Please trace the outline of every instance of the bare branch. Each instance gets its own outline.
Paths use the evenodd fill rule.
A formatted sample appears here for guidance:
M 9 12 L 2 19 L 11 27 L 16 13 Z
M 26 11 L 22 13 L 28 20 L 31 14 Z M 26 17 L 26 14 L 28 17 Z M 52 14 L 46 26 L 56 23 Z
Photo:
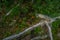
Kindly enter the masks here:
M 48 22 L 45 21 L 45 23 L 48 28 L 49 35 L 51 40 L 53 40 L 53 38 L 51 28 L 48 23 Z
M 37 18 L 38 17 L 45 19 L 50 19 L 51 21 L 52 18 L 46 15 L 41 14 L 37 14 Z
M 54 20 L 59 19 L 60 19 L 60 16 L 56 17 L 55 16 Z
M 28 28 L 22 32 L 21 32 L 18 34 L 13 35 L 9 37 L 2 39 L 5 40 L 10 40 L 14 38 L 19 37 L 25 33 L 32 30 L 33 29 L 40 26 L 41 25 L 46 24 L 49 30 L 49 35 L 51 39 L 52 40 L 53 40 L 52 32 L 51 31 L 51 27 L 48 25 L 55 21 L 57 20 L 53 18 L 53 19 L 47 16 L 40 14 L 39 17 L 41 18 L 46 19 L 48 20 L 41 21 L 35 25 L 32 26 Z M 58 17 L 55 18 L 60 18 L 60 16 Z
M 48 37 L 48 35 L 43 35 L 45 36 L 38 36 L 31 39 L 32 40 L 44 39 Z
M 7 13 L 6 14 L 5 16 L 7 16 L 12 12 L 15 7 L 19 6 L 19 4 L 18 4 Z
M 11 36 L 4 39 L 2 40 L 7 40 L 12 39 L 18 37 L 22 35 L 28 31 L 29 31 L 37 27 L 39 27 L 39 25 L 43 25 L 44 22 L 40 22 L 35 25 L 33 25 L 33 26 L 28 28 L 22 32 L 18 34 L 14 35 Z

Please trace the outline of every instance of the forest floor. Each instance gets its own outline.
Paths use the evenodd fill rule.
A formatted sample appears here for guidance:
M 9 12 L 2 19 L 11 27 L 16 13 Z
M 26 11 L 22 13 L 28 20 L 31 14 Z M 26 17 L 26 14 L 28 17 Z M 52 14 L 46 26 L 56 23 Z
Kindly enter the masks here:
M 37 14 L 42 14 L 51 17 L 51 18 L 57 17 L 57 16 L 60 16 L 60 0 L 0 0 L 0 40 L 4 39 L 4 38 L 8 37 L 14 34 L 17 34 L 25 30 L 24 30 L 37 23 L 41 20 L 39 17 L 37 17 Z M 54 38 L 54 40 L 60 40 L 60 36 L 57 36 L 59 32 L 60 33 L 60 19 L 58 19 L 52 23 L 52 33 L 53 33 L 53 38 Z M 42 28 L 41 27 L 38 27 L 34 29 L 34 32 L 33 32 L 34 36 L 36 36 L 40 34 L 40 35 L 44 35 L 49 33 L 47 33 L 48 29 L 46 27 L 42 27 Z M 31 37 L 29 37 L 29 36 L 32 36 L 30 35 L 31 34 L 31 32 L 27 32 L 27 35 L 24 36 L 28 36 L 25 39 L 23 39 L 24 37 L 21 40 L 31 40 L 29 38 L 31 38 Z M 49 37 L 45 39 L 41 39 L 41 40 L 50 40 Z M 40 30 L 42 33 L 40 34 Z M 14 40 L 16 40 L 15 38 Z M 43 31 L 43 32 L 42 32 Z M 60 34 L 59 34 L 60 35 Z M 18 38 L 19 39 L 19 38 Z M 28 38 L 28 39 L 27 39 Z

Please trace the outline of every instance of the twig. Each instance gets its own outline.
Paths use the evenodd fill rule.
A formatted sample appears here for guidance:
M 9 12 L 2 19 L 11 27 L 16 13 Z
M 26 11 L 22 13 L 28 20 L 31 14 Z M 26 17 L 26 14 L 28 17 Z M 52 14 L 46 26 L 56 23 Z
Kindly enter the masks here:
M 43 35 L 45 36 L 38 36 L 31 39 L 32 40 L 44 39 L 48 37 L 48 35 Z
M 46 15 L 41 14 L 37 14 L 37 17 L 44 18 L 42 19 L 47 19 L 51 20 L 52 18 Z
M 45 23 L 48 28 L 49 35 L 51 40 L 53 40 L 53 38 L 51 28 L 48 23 L 48 22 L 45 21 Z
M 56 17 L 55 16 L 54 20 L 59 19 L 60 19 L 60 16 Z
M 6 14 L 5 16 L 7 16 L 12 12 L 15 7 L 19 6 L 19 4 L 18 4 L 7 13 Z
M 9 40 L 10 38 L 10 40 L 14 38 L 18 37 L 22 35 L 28 31 L 32 30 L 34 28 L 39 27 L 39 25 L 43 25 L 44 22 L 40 22 L 35 25 L 33 25 L 33 26 L 28 28 L 22 32 L 18 34 L 14 35 L 11 36 L 3 39 L 4 40 Z
M 14 38 L 19 37 L 25 33 L 32 30 L 33 29 L 37 27 L 39 27 L 39 25 L 44 25 L 42 24 L 46 23 L 47 27 L 48 27 L 51 40 L 53 40 L 53 39 L 50 26 L 49 27 L 49 23 L 51 23 L 55 21 L 57 19 L 53 19 L 51 18 L 50 17 L 50 21 L 44 20 L 48 22 L 44 22 L 45 21 L 41 22 L 40 22 L 35 25 L 33 25 L 33 26 L 28 28 L 22 32 L 18 34 L 13 35 L 9 37 L 2 39 L 5 40 L 10 40 Z M 46 16 L 46 18 L 44 15 L 40 17 L 45 19 L 47 19 L 45 18 L 49 19 L 49 17 Z

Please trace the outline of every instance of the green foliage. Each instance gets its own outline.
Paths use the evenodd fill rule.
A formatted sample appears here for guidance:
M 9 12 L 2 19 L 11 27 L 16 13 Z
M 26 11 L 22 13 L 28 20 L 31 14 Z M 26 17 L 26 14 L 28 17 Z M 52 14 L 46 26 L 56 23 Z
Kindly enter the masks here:
M 60 26 L 60 19 L 52 23 L 52 29 L 54 40 L 59 40 L 59 38 L 57 36 L 58 32 L 59 34 Z

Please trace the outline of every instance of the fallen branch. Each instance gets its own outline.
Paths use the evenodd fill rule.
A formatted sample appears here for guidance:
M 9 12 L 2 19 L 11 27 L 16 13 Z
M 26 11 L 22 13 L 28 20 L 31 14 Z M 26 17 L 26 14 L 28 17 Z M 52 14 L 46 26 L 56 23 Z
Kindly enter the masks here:
M 35 25 L 33 25 L 33 26 L 28 28 L 22 32 L 18 34 L 13 35 L 9 37 L 2 39 L 5 40 L 10 40 L 14 38 L 19 37 L 28 31 L 29 31 L 37 27 L 39 27 L 39 25 L 43 25 L 44 22 L 40 22 Z
M 51 38 L 51 40 L 53 40 L 52 33 L 51 33 L 51 29 L 49 25 L 50 23 L 54 22 L 56 19 L 52 19 L 52 18 L 50 18 L 50 21 L 45 20 L 45 21 L 42 21 L 42 22 L 41 21 L 35 25 L 33 25 L 32 27 L 30 27 L 23 31 L 23 32 L 20 32 L 19 34 L 16 34 L 3 39 L 3 40 L 10 40 L 14 38 L 20 37 L 22 35 L 25 33 L 32 30 L 33 29 L 40 26 L 40 25 L 43 25 L 44 23 L 46 23 L 47 26 L 49 30 L 49 33 L 50 33 L 50 38 Z M 46 19 L 46 18 L 49 19 L 48 17 L 45 17 L 44 15 L 40 17 Z M 47 22 L 45 22 L 45 21 L 47 21 Z
M 44 39 L 48 37 L 48 35 L 43 35 L 45 36 L 38 36 L 31 39 L 32 40 Z
M 49 35 L 51 40 L 53 40 L 52 31 L 50 30 L 52 30 L 49 24 L 47 24 L 49 23 L 45 21 L 45 23 L 48 29 Z
M 5 16 L 7 16 L 12 12 L 15 7 L 19 6 L 19 4 L 18 4 L 7 13 L 6 14 Z

